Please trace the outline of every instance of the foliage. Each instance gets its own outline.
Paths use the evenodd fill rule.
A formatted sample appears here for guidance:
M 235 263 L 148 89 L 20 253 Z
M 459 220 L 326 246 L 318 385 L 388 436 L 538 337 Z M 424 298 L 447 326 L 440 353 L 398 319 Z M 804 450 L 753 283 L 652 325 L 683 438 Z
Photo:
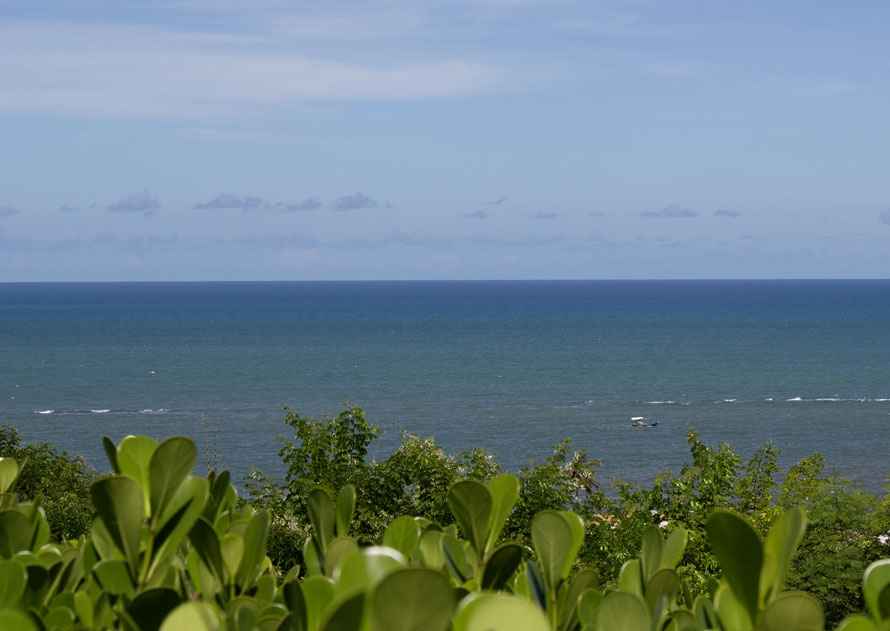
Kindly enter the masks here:
M 15 489 L 22 500 L 31 501 L 38 500 L 46 516 L 51 535 L 58 541 L 80 537 L 88 532 L 92 518 L 92 504 L 89 493 L 90 484 L 97 478 L 97 473 L 86 464 L 80 455 L 70 456 L 67 451 L 59 452 L 56 446 L 48 442 L 24 444 L 22 435 L 17 429 L 9 425 L 3 425 L 0 429 L 0 457 L 12 458 L 21 464 L 22 469 L 18 477 Z

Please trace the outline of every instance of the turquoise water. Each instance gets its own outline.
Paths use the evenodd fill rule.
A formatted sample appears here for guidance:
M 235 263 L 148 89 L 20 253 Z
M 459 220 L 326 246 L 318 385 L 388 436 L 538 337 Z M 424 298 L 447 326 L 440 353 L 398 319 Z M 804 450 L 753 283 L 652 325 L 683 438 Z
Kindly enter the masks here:
M 432 437 L 451 452 L 482 444 L 513 470 L 534 458 L 543 459 L 564 436 L 603 462 L 602 480 L 615 476 L 643 482 L 663 468 L 678 469 L 687 458 L 686 427 L 690 423 L 709 443 L 727 441 L 745 457 L 766 439 L 775 441 L 786 464 L 819 450 L 831 467 L 876 489 L 890 470 L 890 281 L 545 281 L 539 282 L 459 282 L 0 284 L 0 421 L 14 423 L 29 440 L 49 440 L 86 456 L 96 467 L 106 468 L 100 442 L 105 433 L 116 441 L 130 433 L 193 435 L 204 454 L 204 419 L 216 426 L 219 463 L 240 477 L 249 467 L 280 474 L 275 437 L 284 431 L 282 405 L 304 414 L 336 413 L 347 398 L 361 406 L 386 432 L 376 449 L 379 457 L 389 452 L 402 430 Z M 646 416 L 660 424 L 652 429 L 631 428 L 631 416 Z

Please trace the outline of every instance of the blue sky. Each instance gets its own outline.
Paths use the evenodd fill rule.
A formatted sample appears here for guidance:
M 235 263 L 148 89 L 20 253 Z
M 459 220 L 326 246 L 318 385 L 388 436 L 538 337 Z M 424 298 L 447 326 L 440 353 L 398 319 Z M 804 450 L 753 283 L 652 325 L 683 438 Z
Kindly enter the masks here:
M 890 5 L 884 2 L 465 0 L 318 1 L 274 0 L 0 1 L 0 281 L 617 278 L 870 278 L 890 276 Z

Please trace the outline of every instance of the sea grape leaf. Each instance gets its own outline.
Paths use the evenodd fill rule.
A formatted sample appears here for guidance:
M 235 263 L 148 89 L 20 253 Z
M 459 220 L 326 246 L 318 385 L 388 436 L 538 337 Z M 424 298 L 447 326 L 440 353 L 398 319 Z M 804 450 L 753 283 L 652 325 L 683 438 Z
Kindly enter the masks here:
M 477 558 L 481 558 L 485 551 L 486 542 L 488 538 L 488 530 L 493 503 L 491 494 L 487 487 L 476 480 L 464 480 L 451 485 L 447 495 L 447 502 L 451 511 L 465 536 L 475 550 Z
M 373 593 L 371 604 L 371 612 L 375 631 L 446 631 L 450 625 L 454 600 L 449 581 L 439 571 L 423 568 L 402 568 L 391 573 L 381 580 Z

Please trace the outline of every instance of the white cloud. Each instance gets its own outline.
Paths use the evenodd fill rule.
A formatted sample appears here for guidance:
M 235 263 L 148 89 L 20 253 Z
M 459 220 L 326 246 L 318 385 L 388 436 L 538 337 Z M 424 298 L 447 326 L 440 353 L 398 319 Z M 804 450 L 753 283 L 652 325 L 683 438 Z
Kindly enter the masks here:
M 338 100 L 390 100 L 447 98 L 489 89 L 505 80 L 504 71 L 497 66 L 454 57 L 420 60 L 399 57 L 372 61 L 360 56 L 314 54 L 298 48 L 289 39 L 178 32 L 145 26 L 13 23 L 0 27 L 4 55 L 0 55 L 0 111 L 61 115 L 136 118 L 200 118 L 255 113 L 255 106 L 280 106 L 309 101 Z
M 370 208 L 375 208 L 379 205 L 376 200 L 360 192 L 349 195 L 342 196 L 335 200 L 332 204 L 333 209 L 337 211 L 346 211 Z
M 261 198 L 254 196 L 247 196 L 243 197 L 230 193 L 219 193 L 216 197 L 204 203 L 195 204 L 194 209 L 238 209 L 246 211 L 265 206 L 267 204 Z

